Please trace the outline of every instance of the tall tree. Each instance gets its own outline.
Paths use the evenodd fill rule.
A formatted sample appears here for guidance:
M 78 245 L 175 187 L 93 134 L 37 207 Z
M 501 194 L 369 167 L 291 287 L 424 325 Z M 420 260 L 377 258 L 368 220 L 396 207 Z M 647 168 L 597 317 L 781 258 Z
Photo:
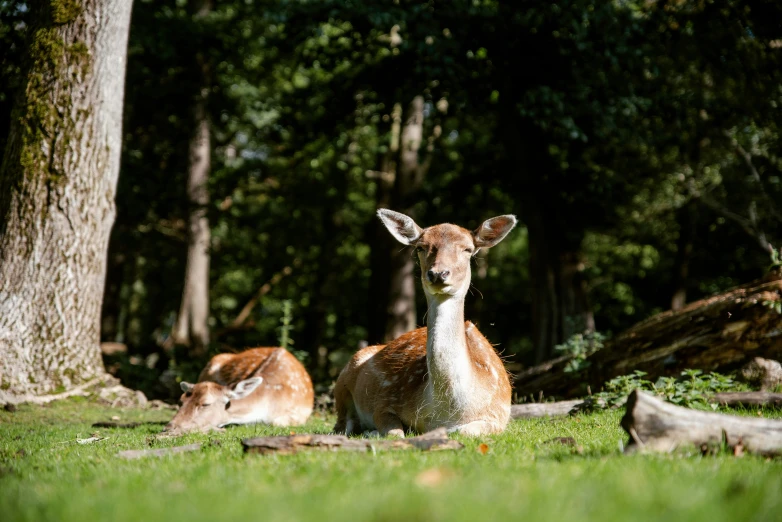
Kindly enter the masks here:
M 424 131 L 424 97 L 418 94 L 409 104 L 403 118 L 401 104 L 395 104 L 391 117 L 392 121 L 389 147 L 381 162 L 381 172 L 372 173 L 378 179 L 377 198 L 378 208 L 389 208 L 409 215 L 414 214 L 413 206 L 420 198 L 420 191 L 431 162 L 434 133 L 425 146 Z M 416 327 L 415 266 L 414 257 L 408 248 L 400 249 L 389 240 L 387 232 L 378 220 L 376 224 L 374 242 L 372 246 L 372 279 L 370 283 L 370 302 L 377 303 L 370 315 L 368 337 L 374 341 L 390 341 Z M 421 158 L 422 147 L 427 153 Z
M 182 299 L 177 319 L 172 334 L 172 342 L 189 346 L 193 355 L 203 355 L 209 342 L 209 288 L 210 242 L 211 235 L 208 215 L 209 193 L 208 181 L 211 164 L 211 131 L 207 104 L 210 90 L 210 65 L 204 49 L 196 51 L 194 66 L 200 80 L 193 101 L 193 130 L 189 145 L 187 191 L 189 205 L 188 214 L 188 250 Z M 195 0 L 193 7 L 193 16 L 196 23 L 203 20 L 212 11 L 212 0 Z
M 99 345 L 101 303 L 105 276 L 107 243 L 115 214 L 114 198 L 119 168 L 124 83 L 131 0 L 53 0 L 34 4 L 28 35 L 28 61 L 22 91 L 16 96 L 0 173 L 0 366 L 0 401 L 13 401 L 72 387 L 104 374 Z

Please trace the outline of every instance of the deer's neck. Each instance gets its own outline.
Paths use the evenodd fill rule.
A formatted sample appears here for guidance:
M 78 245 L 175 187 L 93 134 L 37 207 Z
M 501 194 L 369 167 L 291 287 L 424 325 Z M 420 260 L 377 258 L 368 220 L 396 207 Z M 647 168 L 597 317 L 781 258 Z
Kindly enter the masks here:
M 428 304 L 427 327 L 427 365 L 434 401 L 447 401 L 452 411 L 466 408 L 470 395 L 473 377 L 473 373 L 468 353 L 464 317 L 464 297 L 451 297 L 431 296 L 427 295 Z

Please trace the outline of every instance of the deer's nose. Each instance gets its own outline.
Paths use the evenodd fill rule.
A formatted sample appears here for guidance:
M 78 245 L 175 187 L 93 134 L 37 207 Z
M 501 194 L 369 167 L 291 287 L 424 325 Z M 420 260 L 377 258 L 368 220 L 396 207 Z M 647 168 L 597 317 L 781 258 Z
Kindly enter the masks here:
M 431 269 L 427 271 L 427 278 L 430 283 L 445 283 L 450 273 L 451 272 L 447 270 L 438 272 Z

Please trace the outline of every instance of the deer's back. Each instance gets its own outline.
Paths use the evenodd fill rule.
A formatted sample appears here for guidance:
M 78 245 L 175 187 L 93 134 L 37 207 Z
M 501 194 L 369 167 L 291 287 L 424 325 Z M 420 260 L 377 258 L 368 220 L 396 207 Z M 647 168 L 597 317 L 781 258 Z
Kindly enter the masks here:
M 236 353 L 219 354 L 213 357 L 201 373 L 199 381 L 211 381 L 227 386 L 232 386 L 241 381 L 256 376 L 263 377 L 264 381 L 257 391 L 268 395 L 279 400 L 291 400 L 298 403 L 307 404 L 312 404 L 314 400 L 314 392 L 311 378 L 305 368 L 291 353 L 284 349 L 271 347 L 259 347 Z M 275 358 L 267 363 L 267 359 L 273 356 Z

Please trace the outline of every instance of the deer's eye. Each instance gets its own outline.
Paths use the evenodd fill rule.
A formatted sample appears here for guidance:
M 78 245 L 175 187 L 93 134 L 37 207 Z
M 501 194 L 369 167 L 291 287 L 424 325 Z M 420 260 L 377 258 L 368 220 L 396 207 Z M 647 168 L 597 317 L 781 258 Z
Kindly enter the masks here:
M 202 407 L 202 408 L 211 406 L 214 403 L 203 403 L 199 406 L 201 407 Z
M 473 249 L 469 248 L 467 248 L 463 250 L 465 251 L 463 252 L 466 252 L 470 254 L 474 253 L 473 252 Z

